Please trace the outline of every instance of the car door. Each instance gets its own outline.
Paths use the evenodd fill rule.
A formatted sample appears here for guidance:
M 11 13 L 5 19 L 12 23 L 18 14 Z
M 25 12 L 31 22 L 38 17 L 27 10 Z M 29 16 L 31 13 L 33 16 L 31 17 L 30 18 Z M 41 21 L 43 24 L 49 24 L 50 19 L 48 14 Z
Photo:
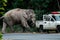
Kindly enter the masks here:
M 43 26 L 44 25 L 43 29 L 49 29 L 50 25 L 50 16 L 46 15 L 43 15 L 43 24 L 44 22 Z
M 49 28 L 51 29 L 55 29 L 56 27 L 56 22 L 53 17 L 50 17 L 49 27 L 50 26 Z

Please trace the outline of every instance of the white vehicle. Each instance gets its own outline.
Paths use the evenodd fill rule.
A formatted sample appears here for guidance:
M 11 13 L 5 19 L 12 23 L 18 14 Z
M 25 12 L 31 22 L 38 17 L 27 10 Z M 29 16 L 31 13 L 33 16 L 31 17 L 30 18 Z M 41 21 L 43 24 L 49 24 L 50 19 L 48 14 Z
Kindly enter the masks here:
M 36 21 L 36 27 L 39 28 L 39 31 L 43 32 L 43 30 L 56 30 L 56 32 L 59 32 L 60 30 L 60 14 L 49 14 L 47 15 L 43 15 L 43 20 L 41 21 L 37 20 L 39 21 Z

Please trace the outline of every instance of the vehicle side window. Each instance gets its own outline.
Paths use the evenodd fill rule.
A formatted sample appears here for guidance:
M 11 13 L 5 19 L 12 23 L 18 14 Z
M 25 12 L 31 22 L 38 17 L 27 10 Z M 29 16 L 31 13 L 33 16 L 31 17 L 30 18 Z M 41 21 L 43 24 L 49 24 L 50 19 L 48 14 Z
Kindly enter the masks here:
M 56 20 L 55 16 L 53 14 L 52 17 Z
M 45 21 L 50 21 L 50 17 L 48 16 L 44 16 Z
M 55 21 L 52 19 L 51 17 L 51 21 Z

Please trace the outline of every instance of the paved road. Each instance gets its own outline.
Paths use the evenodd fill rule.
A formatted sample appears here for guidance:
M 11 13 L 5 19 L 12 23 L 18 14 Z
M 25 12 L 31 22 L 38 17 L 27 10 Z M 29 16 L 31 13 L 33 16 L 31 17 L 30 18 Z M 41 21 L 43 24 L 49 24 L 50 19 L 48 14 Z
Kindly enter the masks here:
M 3 40 L 60 40 L 60 34 L 59 33 L 57 34 L 39 34 L 27 33 L 12 33 L 10 34 L 3 34 Z

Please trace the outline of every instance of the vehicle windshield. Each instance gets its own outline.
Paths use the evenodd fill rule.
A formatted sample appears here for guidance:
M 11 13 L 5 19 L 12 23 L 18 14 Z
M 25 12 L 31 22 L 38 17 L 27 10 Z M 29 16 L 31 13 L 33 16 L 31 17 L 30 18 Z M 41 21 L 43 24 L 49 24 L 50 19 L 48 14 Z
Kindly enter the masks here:
M 53 16 L 53 17 L 56 21 L 60 21 L 60 15 L 56 15 L 58 16 Z

